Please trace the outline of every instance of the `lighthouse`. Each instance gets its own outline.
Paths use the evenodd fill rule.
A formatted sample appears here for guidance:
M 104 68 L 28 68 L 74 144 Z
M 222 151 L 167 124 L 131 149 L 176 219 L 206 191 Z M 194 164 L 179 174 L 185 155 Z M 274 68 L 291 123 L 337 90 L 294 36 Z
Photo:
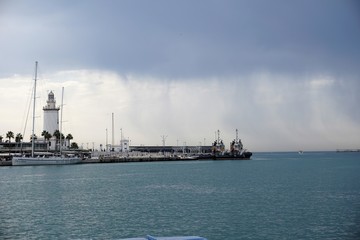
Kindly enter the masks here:
M 48 95 L 47 105 L 43 107 L 44 115 L 44 121 L 43 130 L 49 132 L 52 136 L 56 130 L 59 130 L 59 112 L 60 108 L 58 107 L 56 107 L 56 103 L 55 99 L 54 94 L 51 90 L 50 93 Z

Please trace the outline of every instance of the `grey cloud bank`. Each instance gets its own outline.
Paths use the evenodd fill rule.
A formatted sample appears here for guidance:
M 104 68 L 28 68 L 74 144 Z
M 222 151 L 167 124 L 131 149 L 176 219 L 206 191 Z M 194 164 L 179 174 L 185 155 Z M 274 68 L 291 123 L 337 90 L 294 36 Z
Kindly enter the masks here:
M 221 129 L 228 141 L 232 140 L 235 128 L 239 128 L 246 145 L 253 150 L 281 150 L 305 148 L 312 149 L 359 148 L 360 142 L 359 78 L 360 74 L 360 8 L 357 1 L 138 1 L 0 1 L 0 87 L 3 93 L 0 99 L 1 113 L 10 117 L 2 120 L 0 135 L 22 126 L 12 120 L 20 113 L 12 110 L 15 106 L 14 98 L 25 94 L 26 89 L 9 86 L 9 82 L 31 79 L 34 61 L 38 60 L 43 74 L 50 82 L 48 89 L 60 89 L 65 84 L 68 105 L 66 113 L 72 118 L 67 125 L 78 142 L 104 142 L 104 129 L 109 126 L 111 111 L 118 116 L 117 125 L 125 128 L 135 143 L 160 144 L 160 135 L 169 135 L 169 143 L 176 144 L 176 140 L 196 144 L 206 137 L 208 145 L 212 140 L 214 130 Z
M 186 78 L 195 76 L 212 76 L 235 75 L 260 71 L 282 72 L 291 74 L 314 73 L 348 74 L 352 72 L 359 73 L 358 67 L 360 50 L 356 43 L 360 42 L 360 27 L 359 4 L 352 1 L 271 1 L 119 1 L 65 1 L 60 3 L 32 1 L 3 1 L 0 21 L 2 50 L 7 56 L 7 60 L 2 63 L 2 72 L 19 71 L 35 58 L 41 59 L 54 70 L 83 68 L 112 70 L 121 73 L 135 73 L 173 78 Z

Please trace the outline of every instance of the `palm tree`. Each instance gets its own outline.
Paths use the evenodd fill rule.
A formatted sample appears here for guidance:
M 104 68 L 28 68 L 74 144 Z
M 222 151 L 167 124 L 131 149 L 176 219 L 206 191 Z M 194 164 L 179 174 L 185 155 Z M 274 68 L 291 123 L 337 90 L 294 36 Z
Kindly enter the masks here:
M 70 144 L 70 140 L 74 139 L 73 138 L 72 134 L 67 134 L 66 139 L 67 141 L 68 139 L 68 146 L 72 146 Z
M 60 132 L 61 131 L 57 130 L 53 133 L 53 137 L 54 136 L 58 139 L 60 139 Z
M 9 144 L 11 142 L 11 138 L 14 138 L 14 133 L 12 131 L 8 131 L 6 135 L 6 138 L 10 139 L 9 140 Z
M 74 149 L 78 149 L 79 148 L 77 143 L 76 142 L 72 142 L 74 143 L 71 143 L 71 147 L 69 148 Z
M 46 140 L 45 136 L 48 132 L 45 130 L 43 130 L 41 134 L 42 137 L 43 135 L 44 139 L 45 140 Z
M 61 147 L 65 145 L 66 145 L 65 142 L 65 138 L 64 134 L 61 133 Z
M 35 136 L 33 138 L 34 138 L 34 142 L 37 138 L 36 134 L 32 135 Z M 30 137 L 30 141 L 32 142 L 32 136 L 31 134 Z
M 45 138 L 44 139 L 49 141 L 52 136 L 50 133 L 44 130 L 41 135 Z
M 61 134 L 59 130 L 55 130 L 55 133 L 54 131 L 53 135 L 56 139 L 55 149 L 56 147 L 57 149 L 58 143 L 58 142 L 60 138 L 61 135 L 59 134 Z
M 20 143 L 22 141 L 23 137 L 21 133 L 18 133 L 15 138 L 15 142 L 18 143 Z
M 48 132 L 44 130 L 41 135 L 43 136 L 46 141 L 47 139 L 48 144 L 47 145 L 49 148 L 49 140 L 51 139 L 52 135 Z

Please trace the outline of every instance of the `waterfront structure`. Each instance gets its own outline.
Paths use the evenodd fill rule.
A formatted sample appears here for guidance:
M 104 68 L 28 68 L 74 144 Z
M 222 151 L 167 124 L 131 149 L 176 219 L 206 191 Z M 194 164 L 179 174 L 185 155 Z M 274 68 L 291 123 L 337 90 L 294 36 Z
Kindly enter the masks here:
M 179 155 L 184 154 L 192 154 L 207 153 L 211 153 L 212 149 L 212 146 L 146 146 L 140 145 L 142 146 L 130 146 L 130 151 L 133 152 L 154 153 L 170 153 Z
M 12 165 L 14 166 L 49 165 L 58 165 L 73 164 L 80 163 L 82 159 L 73 155 L 74 154 L 68 155 L 62 154 L 60 146 L 60 155 L 56 156 L 57 155 L 50 155 L 47 153 L 35 153 L 35 140 L 34 136 L 35 136 L 34 132 L 35 124 L 36 91 L 37 75 L 38 62 L 35 62 L 35 73 L 33 93 L 33 110 L 32 133 L 32 139 L 31 156 L 24 155 L 20 157 L 16 156 L 12 158 Z M 53 98 L 53 94 L 49 94 L 50 106 L 51 107 L 55 106 L 55 99 Z M 61 137 L 60 140 L 61 143 Z
M 122 153 L 123 152 L 128 152 L 129 150 L 129 139 L 121 139 L 120 144 Z
M 59 112 L 60 108 L 58 107 L 56 107 L 56 101 L 54 95 L 54 94 L 51 90 L 48 95 L 48 98 L 46 106 L 43 107 L 44 115 L 43 130 L 49 132 L 52 136 L 56 130 L 59 130 Z

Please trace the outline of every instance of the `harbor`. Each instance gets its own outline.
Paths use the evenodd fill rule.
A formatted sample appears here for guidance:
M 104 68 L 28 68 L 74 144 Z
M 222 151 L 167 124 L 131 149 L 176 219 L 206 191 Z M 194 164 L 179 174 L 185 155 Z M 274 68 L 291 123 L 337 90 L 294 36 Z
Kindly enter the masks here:
M 62 153 L 67 156 L 76 156 L 82 159 L 75 164 L 117 163 L 151 162 L 170 161 L 183 161 L 206 160 L 251 160 L 252 153 L 245 150 L 239 140 L 236 139 L 230 143 L 231 150 L 225 150 L 225 146 L 220 138 L 210 146 L 127 146 L 125 149 L 123 146 L 111 148 L 102 151 L 85 149 L 71 149 L 63 150 Z M 31 149 L 29 144 L 0 143 L 0 166 L 12 166 L 12 159 L 14 156 L 25 155 L 31 155 Z M 30 165 L 50 165 L 45 163 L 48 155 L 55 155 L 54 151 L 46 150 L 46 143 L 40 143 L 36 145 L 35 154 L 39 160 L 39 164 L 28 164 Z M 45 161 L 41 164 L 41 160 Z
M 53 149 L 49 149 L 48 144 L 45 140 L 36 141 L 35 144 L 27 143 L 14 143 L 4 142 L 0 143 L 0 166 L 15 166 L 20 164 L 14 164 L 14 159 L 20 156 L 24 159 L 21 165 L 56 165 L 79 164 L 114 163 L 156 162 L 173 161 L 219 160 L 251 160 L 252 153 L 243 148 L 243 144 L 238 137 L 238 130 L 236 130 L 236 137 L 233 141 L 229 143 L 230 150 L 227 150 L 223 141 L 220 137 L 219 129 L 216 133 L 216 139 L 211 146 L 165 146 L 165 140 L 163 146 L 129 146 L 128 140 L 122 140 L 120 145 L 109 145 L 104 149 L 99 151 L 92 149 L 72 149 L 62 145 L 62 155 L 57 155 L 57 148 L 60 148 L 60 145 Z M 79 159 L 75 162 L 64 161 L 63 159 L 70 159 L 72 158 Z M 30 158 L 25 156 L 30 156 L 34 156 Z
M 220 0 L 210 1 L 152 1 L 104 0 L 78 1 L 0 0 L 0 90 L 0 240 L 107 240 L 221 240 L 294 239 L 315 240 L 360 239 L 360 67 L 360 1 L 310 1 Z
M 195 153 L 177 154 L 173 152 L 153 153 L 155 152 L 128 152 L 124 153 L 110 152 L 90 152 L 84 151 L 86 152 L 78 152 L 78 154 L 83 156 L 81 161 L 80 161 L 75 164 L 86 164 L 109 163 L 125 163 L 148 162 L 154 162 L 177 161 L 193 161 L 200 160 L 198 161 L 209 160 L 250 160 L 250 158 L 232 157 L 220 157 L 215 155 L 211 153 Z M 0 162 L 0 166 L 12 166 L 11 155 L 2 155 L 2 159 Z M 40 161 L 43 157 L 39 156 Z M 43 165 L 49 165 L 47 164 L 40 164 Z
M 69 143 L 74 137 L 70 134 L 65 135 L 62 130 L 64 87 L 62 87 L 61 101 L 61 105 L 57 107 L 55 96 L 52 91 L 49 92 L 46 104 L 43 108 L 43 130 L 41 134 L 42 137 L 37 137 L 35 129 L 36 109 L 36 92 L 38 69 L 38 63 L 36 60 L 35 65 L 34 83 L 32 99 L 32 129 L 30 138 L 30 142 L 22 141 L 24 134 L 18 133 L 15 138 L 15 143 L 10 141 L 15 135 L 12 131 L 8 131 L 6 135 L 7 140 L 3 143 L 3 138 L 0 134 L 0 166 L 23 166 L 46 165 L 69 165 L 83 163 L 150 162 L 161 161 L 211 160 L 249 160 L 252 154 L 242 147 L 244 146 L 238 136 L 238 129 L 236 129 L 236 138 L 229 145 L 229 150 L 227 150 L 223 140 L 220 136 L 220 130 L 215 131 L 215 140 L 211 146 L 188 146 L 185 144 L 182 146 L 166 146 L 165 142 L 168 136 L 162 135 L 162 146 L 130 146 L 130 140 L 123 137 L 122 127 L 120 145 L 115 145 L 114 134 L 114 113 L 112 113 L 112 143 L 108 144 L 108 136 L 106 128 L 106 143 L 104 149 L 102 144 L 100 144 L 100 150 L 90 149 L 79 148 L 76 142 Z

